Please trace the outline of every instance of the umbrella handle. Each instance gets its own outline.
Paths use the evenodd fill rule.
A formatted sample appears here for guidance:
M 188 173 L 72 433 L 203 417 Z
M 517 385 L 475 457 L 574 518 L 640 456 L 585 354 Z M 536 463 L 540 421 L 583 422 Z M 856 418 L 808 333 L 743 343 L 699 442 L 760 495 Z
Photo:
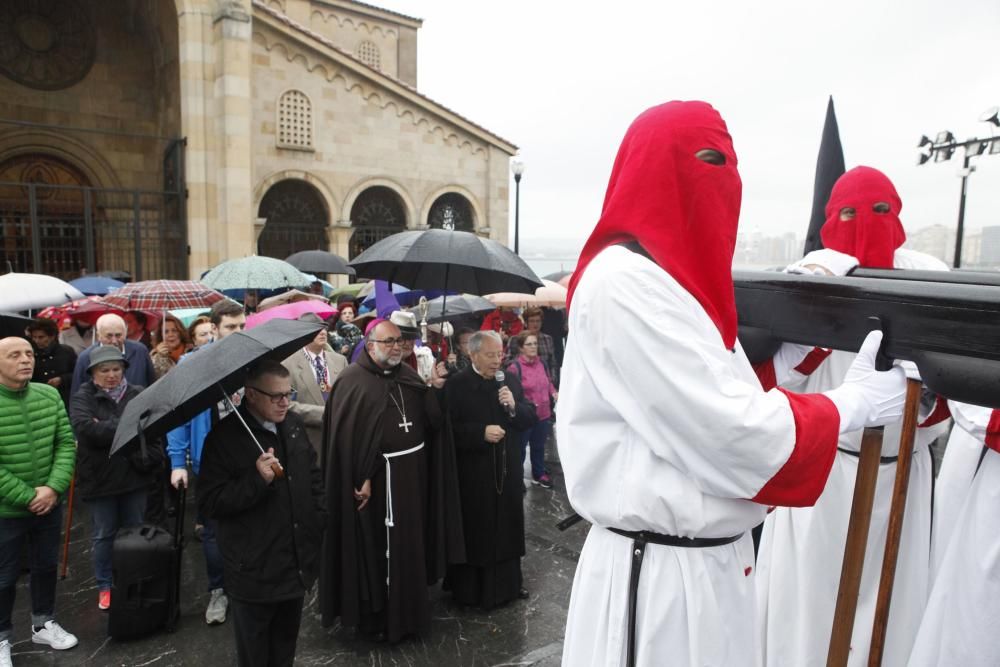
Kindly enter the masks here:
M 220 383 L 218 386 L 223 395 L 223 399 L 229 408 L 237 417 L 254 443 L 263 455 L 267 452 L 264 449 L 252 432 L 248 425 Z M 280 464 L 276 462 L 271 465 L 271 469 L 277 479 L 282 479 L 285 477 L 284 471 Z

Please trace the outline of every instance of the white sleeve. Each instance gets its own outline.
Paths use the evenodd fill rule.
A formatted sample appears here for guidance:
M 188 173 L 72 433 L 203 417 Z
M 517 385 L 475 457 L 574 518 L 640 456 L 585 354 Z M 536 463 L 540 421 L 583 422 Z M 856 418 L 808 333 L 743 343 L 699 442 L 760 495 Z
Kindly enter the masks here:
M 694 481 L 706 493 L 725 498 L 753 498 L 790 457 L 795 443 L 795 422 L 787 397 L 778 391 L 763 392 L 743 353 L 726 350 L 718 332 L 698 303 L 668 276 L 669 283 L 647 273 L 618 272 L 594 282 L 586 303 L 574 302 L 572 331 L 594 343 L 587 356 L 587 371 L 604 398 L 646 447 Z M 573 414 L 583 425 L 601 415 Z
M 785 268 L 785 273 L 813 273 L 805 268 L 812 265 L 820 266 L 828 271 L 831 275 L 842 276 L 860 264 L 858 259 L 850 255 L 827 248 L 823 248 L 809 253 L 801 259 Z

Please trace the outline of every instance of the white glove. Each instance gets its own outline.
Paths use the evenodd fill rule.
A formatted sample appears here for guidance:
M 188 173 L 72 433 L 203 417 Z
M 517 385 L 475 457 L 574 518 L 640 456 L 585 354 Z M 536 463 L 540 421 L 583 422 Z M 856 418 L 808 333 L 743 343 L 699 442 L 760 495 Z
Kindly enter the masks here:
M 895 366 L 890 371 L 880 372 L 875 370 L 875 358 L 883 337 L 882 331 L 871 331 L 862 345 L 841 386 L 824 393 L 835 405 L 840 415 L 840 433 L 854 432 L 862 427 L 884 425 L 901 418 L 905 400 L 906 375 L 902 368 Z
M 783 269 L 785 273 L 809 275 L 827 275 L 844 276 L 859 264 L 858 259 L 850 255 L 826 248 L 813 251 L 800 260 Z
M 802 345 L 785 342 L 783 342 L 778 351 L 773 358 L 773 362 L 777 385 L 781 385 L 788 380 L 793 370 L 804 361 L 807 356 L 816 348 L 810 345 Z

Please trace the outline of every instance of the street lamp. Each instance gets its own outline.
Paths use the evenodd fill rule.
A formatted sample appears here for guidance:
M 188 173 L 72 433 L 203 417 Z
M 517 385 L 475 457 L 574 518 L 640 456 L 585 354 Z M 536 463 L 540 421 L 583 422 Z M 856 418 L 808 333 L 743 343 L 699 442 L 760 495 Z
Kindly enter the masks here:
M 519 254 L 519 186 L 521 178 L 525 168 L 523 161 L 515 157 L 511 162 L 511 169 L 515 182 L 515 219 L 514 250 L 515 254 Z
M 961 178 L 961 187 L 954 259 L 954 268 L 961 267 L 961 256 L 964 233 L 964 221 L 968 176 L 976 170 L 970 163 L 971 158 L 981 156 L 989 149 L 989 154 L 1000 154 L 1000 136 L 995 136 L 991 127 L 991 136 L 986 138 L 971 138 L 959 143 L 950 131 L 940 131 L 932 142 L 926 135 L 921 136 L 918 146 L 921 150 L 918 160 L 918 166 L 930 161 L 943 162 L 950 160 L 957 148 L 964 148 L 963 167 L 958 173 Z M 1000 127 L 1000 109 L 994 106 L 982 114 L 979 120 Z

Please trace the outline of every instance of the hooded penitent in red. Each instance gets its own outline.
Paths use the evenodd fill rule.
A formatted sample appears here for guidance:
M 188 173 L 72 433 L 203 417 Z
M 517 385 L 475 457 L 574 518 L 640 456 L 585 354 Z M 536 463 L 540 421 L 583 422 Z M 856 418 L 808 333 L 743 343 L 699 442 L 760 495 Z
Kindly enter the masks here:
M 735 345 L 737 322 L 731 271 L 741 199 L 741 182 L 731 138 L 719 113 L 707 103 L 674 101 L 648 109 L 632 123 L 620 147 L 608 186 L 601 217 L 584 248 L 569 286 L 568 304 L 589 262 L 606 247 L 629 241 L 637 241 L 657 264 L 698 300 L 718 329 L 727 349 Z M 695 156 L 701 149 L 713 149 L 725 157 L 725 165 L 708 164 Z
M 905 242 L 906 236 L 900 221 L 901 201 L 892 183 L 885 174 L 873 168 L 860 166 L 845 173 L 835 184 L 826 207 L 826 221 L 821 230 L 821 238 L 825 247 L 854 256 L 863 268 L 893 268 L 895 250 Z M 856 212 L 852 220 L 840 220 L 840 211 L 845 208 L 852 208 Z M 889 212 L 876 212 L 874 207 L 881 203 L 889 204 Z

